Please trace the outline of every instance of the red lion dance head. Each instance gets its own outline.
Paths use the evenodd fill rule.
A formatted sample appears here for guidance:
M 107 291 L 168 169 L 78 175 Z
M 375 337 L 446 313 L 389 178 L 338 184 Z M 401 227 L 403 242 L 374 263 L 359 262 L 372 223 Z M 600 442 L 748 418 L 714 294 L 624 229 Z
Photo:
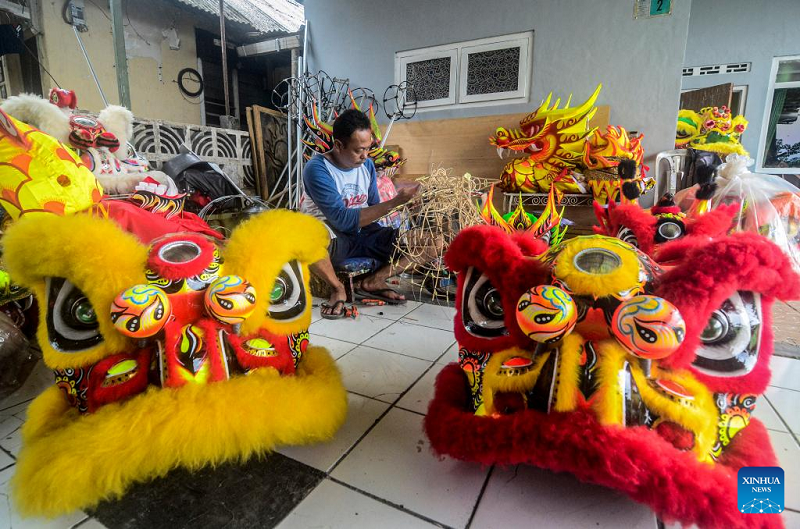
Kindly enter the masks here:
M 762 236 L 746 233 L 711 237 L 696 224 L 677 241 L 659 243 L 658 262 L 626 241 L 602 235 L 578 237 L 546 249 L 543 243 L 490 226 L 467 228 L 453 241 L 445 260 L 459 278 L 455 332 L 460 346 L 459 365 L 453 364 L 441 372 L 424 426 L 435 451 L 455 458 L 487 464 L 527 464 L 576 475 L 579 479 L 614 488 L 651 507 L 662 519 L 707 527 L 780 527 L 780 514 L 744 518 L 737 509 L 736 473 L 740 467 L 777 465 L 764 425 L 752 417 L 757 397 L 767 388 L 772 344 L 770 308 L 774 299 L 795 299 L 800 293 L 800 284 L 783 252 Z M 633 226 L 640 248 L 655 243 L 657 217 L 650 216 L 645 230 Z M 606 228 L 622 226 L 624 206 L 618 206 Z

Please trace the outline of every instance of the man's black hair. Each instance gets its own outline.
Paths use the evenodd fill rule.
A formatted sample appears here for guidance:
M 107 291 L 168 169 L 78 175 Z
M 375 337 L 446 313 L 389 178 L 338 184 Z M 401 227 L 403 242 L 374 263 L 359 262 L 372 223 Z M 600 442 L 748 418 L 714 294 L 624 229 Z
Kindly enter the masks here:
M 369 118 L 361 111 L 354 109 L 348 109 L 338 116 L 333 125 L 333 138 L 340 140 L 344 146 L 348 145 L 349 140 L 355 130 L 371 130 L 371 124 Z

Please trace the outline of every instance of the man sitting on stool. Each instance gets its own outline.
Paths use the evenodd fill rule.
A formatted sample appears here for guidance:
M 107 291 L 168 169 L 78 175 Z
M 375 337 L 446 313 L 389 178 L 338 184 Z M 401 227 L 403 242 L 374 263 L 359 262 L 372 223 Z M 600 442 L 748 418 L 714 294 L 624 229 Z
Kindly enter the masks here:
M 317 154 L 308 161 L 303 172 L 304 192 L 300 204 L 300 210 L 323 220 L 331 233 L 329 257 L 310 266 L 312 271 L 328 283 L 333 291 L 328 303 L 323 304 L 321 310 L 323 317 L 338 318 L 343 316 L 346 297 L 345 289 L 333 269 L 347 259 L 355 257 L 373 258 L 383 264 L 375 273 L 364 279 L 356 289 L 358 296 L 379 299 L 395 304 L 405 303 L 405 297 L 386 286 L 386 280 L 409 266 L 411 262 L 404 257 L 393 261 L 398 229 L 380 226 L 376 221 L 390 213 L 392 209 L 409 201 L 419 190 L 419 185 L 398 188 L 397 196 L 385 202 L 380 202 L 374 163 L 368 157 L 373 141 L 370 121 L 364 113 L 353 108 L 342 113 L 333 124 L 334 149 L 324 154 Z

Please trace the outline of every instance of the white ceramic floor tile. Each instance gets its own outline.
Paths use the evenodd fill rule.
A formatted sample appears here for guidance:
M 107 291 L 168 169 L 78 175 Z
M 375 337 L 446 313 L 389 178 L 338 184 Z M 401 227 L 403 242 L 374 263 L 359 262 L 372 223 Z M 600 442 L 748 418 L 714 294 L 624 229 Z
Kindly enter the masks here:
M 778 414 L 787 424 L 792 433 L 800 434 L 800 392 L 781 388 L 769 387 L 765 393 L 766 396 Z
M 4 438 L 20 428 L 24 421 L 18 417 L 14 415 L 4 416 L 0 421 L 0 439 Z
M 524 465 L 506 469 L 495 468 L 478 506 L 471 528 L 485 529 L 498 527 L 498 523 L 504 527 L 533 527 L 540 528 L 605 527 L 633 529 L 656 529 L 656 517 L 646 506 L 639 504 L 619 493 L 603 487 L 582 483 L 569 474 L 558 474 Z
M 691 526 L 685 526 L 678 522 L 672 522 L 674 523 L 664 524 L 664 529 L 701 529 L 696 525 L 692 524 Z
M 309 339 L 310 345 L 315 346 L 324 347 L 330 352 L 334 359 L 338 359 L 339 358 L 357 346 L 358 344 L 351 343 L 335 339 L 320 335 L 310 334 Z
M 475 464 L 460 462 L 447 458 L 440 459 L 432 453 L 422 428 L 422 416 L 394 407 L 377 425 L 333 471 L 333 477 L 379 497 L 436 521 L 454 527 L 464 527 L 477 500 L 488 469 Z
M 412 300 L 407 300 L 406 304 L 402 305 L 391 305 L 387 304 L 382 306 L 368 306 L 358 305 L 359 314 L 373 316 L 395 320 L 401 318 L 417 308 L 422 304 Z
M 427 413 L 428 406 L 434 395 L 434 386 L 436 378 L 445 365 L 437 363 L 433 365 L 429 371 L 408 391 L 396 405 L 403 408 L 423 414 Z
M 352 446 L 356 443 L 367 430 L 388 407 L 386 403 L 348 393 L 348 411 L 347 420 L 330 442 L 317 444 L 309 446 L 296 446 L 281 448 L 279 452 L 294 459 L 328 473 L 333 464 Z
M 355 319 L 349 318 L 345 318 L 338 320 L 328 320 L 322 319 L 312 324 L 310 328 L 310 332 L 316 335 L 320 335 L 353 343 L 361 343 L 379 332 L 393 323 L 393 321 L 388 319 L 374 317 L 367 315 L 361 315 Z
M 14 508 L 10 496 L 9 485 L 9 481 L 13 475 L 15 467 L 13 466 L 0 472 L 0 527 L 19 529 L 66 529 L 71 528 L 80 522 L 86 519 L 87 515 L 81 511 L 76 511 L 58 518 L 53 519 L 35 518 L 21 518 Z
M 431 364 L 429 362 L 360 345 L 336 361 L 343 375 L 344 384 L 347 389 L 359 394 L 391 403 L 395 400 L 418 379 Z
M 770 366 L 772 371 L 772 376 L 770 381 L 770 385 L 800 391 L 800 359 L 792 359 L 784 357 L 773 356 L 770 362 Z
M 31 401 L 25 401 L 21 403 L 6 409 L 0 410 L 0 423 L 7 417 L 11 416 L 15 416 L 23 421 L 25 419 L 27 408 Z
M 0 410 L 11 407 L 34 398 L 44 391 L 48 387 L 54 384 L 54 375 L 52 370 L 46 366 L 43 361 L 39 361 L 33 369 L 23 385 L 23 386 L 0 402 Z
M 786 425 L 781 420 L 769 402 L 764 396 L 760 396 L 757 400 L 753 416 L 761 421 L 767 429 L 784 432 L 788 432 Z
M 422 305 L 404 317 L 403 320 L 412 323 L 438 328 L 444 330 L 452 331 L 454 327 L 454 319 L 456 312 L 456 308 L 431 304 L 422 304 Z
M 786 529 L 800 529 L 800 513 L 791 511 L 783 511 L 782 515 Z
M 3 469 L 15 463 L 15 460 L 3 451 L 0 451 L 0 469 Z
M 435 361 L 451 346 L 455 339 L 452 331 L 448 331 L 407 323 L 402 320 L 391 325 L 363 343 L 363 345 L 419 358 L 424 360 Z
M 311 528 L 352 529 L 371 529 L 381 527 L 397 529 L 429 528 L 434 527 L 426 522 L 332 481 L 326 479 L 317 487 L 278 525 L 278 529 L 306 529 Z
M 779 462 L 780 467 L 784 470 L 785 482 L 784 492 L 785 496 L 785 507 L 794 510 L 800 510 L 800 449 L 792 436 L 787 433 L 773 431 L 769 431 L 769 436 Z
M 15 457 L 17 457 L 20 448 L 22 444 L 21 428 L 22 421 L 20 421 L 20 426 L 8 434 L 4 435 L 0 440 L 0 446 Z
M 453 362 L 458 362 L 459 344 L 456 342 L 449 348 L 444 355 L 436 361 L 441 364 L 446 365 Z

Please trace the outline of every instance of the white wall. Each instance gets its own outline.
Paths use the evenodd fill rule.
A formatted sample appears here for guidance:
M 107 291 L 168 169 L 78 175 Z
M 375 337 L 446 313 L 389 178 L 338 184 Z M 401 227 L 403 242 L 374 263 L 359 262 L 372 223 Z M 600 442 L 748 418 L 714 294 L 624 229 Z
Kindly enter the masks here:
M 776 56 L 800 55 L 800 40 L 797 35 L 800 24 L 800 0 L 774 0 L 764 1 L 742 0 L 727 0 L 723 3 L 716 0 L 693 0 L 684 64 L 688 67 L 743 62 L 752 62 L 751 72 L 745 73 L 683 78 L 683 89 L 701 88 L 729 82 L 748 86 L 745 116 L 749 121 L 749 125 L 742 138 L 743 145 L 755 160 L 766 102 L 772 58 Z
M 532 91 L 529 104 L 522 104 L 418 113 L 414 120 L 530 112 L 551 91 L 563 98 L 573 92 L 573 101 L 581 101 L 589 96 L 600 81 L 604 86 L 597 103 L 611 106 L 611 123 L 645 133 L 646 156 L 653 158 L 658 151 L 673 148 L 681 81 L 680 77 L 689 22 L 691 0 L 673 0 L 673 15 L 648 19 L 632 19 L 634 0 L 305 0 L 305 14 L 310 23 L 309 64 L 312 70 L 322 69 L 333 76 L 349 78 L 353 84 L 372 88 L 380 96 L 385 88 L 394 82 L 394 54 L 398 51 L 526 31 L 534 30 Z

